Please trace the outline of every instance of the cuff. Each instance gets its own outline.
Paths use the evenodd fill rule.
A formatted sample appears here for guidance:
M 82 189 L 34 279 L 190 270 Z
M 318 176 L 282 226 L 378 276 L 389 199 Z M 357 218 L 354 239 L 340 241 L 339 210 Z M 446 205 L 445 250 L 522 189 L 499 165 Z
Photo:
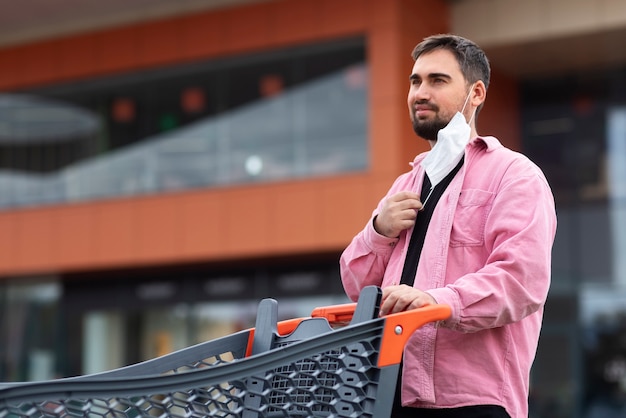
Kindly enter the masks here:
M 430 289 L 425 292 L 429 294 L 435 299 L 438 304 L 448 305 L 451 309 L 451 316 L 446 320 L 439 323 L 442 327 L 453 329 L 455 329 L 459 323 L 460 319 L 460 301 L 457 293 L 448 287 L 444 287 L 442 288 Z
M 389 253 L 394 249 L 400 238 L 390 238 L 378 233 L 374 227 L 374 221 L 375 217 L 373 217 L 368 224 L 364 230 L 363 238 L 372 251 L 378 254 L 382 254 Z

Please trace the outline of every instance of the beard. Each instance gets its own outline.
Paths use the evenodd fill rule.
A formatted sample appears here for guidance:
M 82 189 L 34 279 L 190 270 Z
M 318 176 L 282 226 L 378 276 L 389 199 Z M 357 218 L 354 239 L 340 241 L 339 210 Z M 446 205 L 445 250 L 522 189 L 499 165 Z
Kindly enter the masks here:
M 449 118 L 446 120 L 442 118 L 437 114 L 433 120 L 421 120 L 415 117 L 415 113 L 411 115 L 413 129 L 416 134 L 425 140 L 436 141 L 438 132 L 442 129 L 450 122 L 451 118 Z
M 448 124 L 452 118 L 452 116 L 446 118 L 440 115 L 438 106 L 428 103 L 422 102 L 417 104 L 428 105 L 435 113 L 435 117 L 431 120 L 423 120 L 416 117 L 414 112 L 411 113 L 411 120 L 414 132 L 420 137 L 426 140 L 436 141 L 438 132 Z

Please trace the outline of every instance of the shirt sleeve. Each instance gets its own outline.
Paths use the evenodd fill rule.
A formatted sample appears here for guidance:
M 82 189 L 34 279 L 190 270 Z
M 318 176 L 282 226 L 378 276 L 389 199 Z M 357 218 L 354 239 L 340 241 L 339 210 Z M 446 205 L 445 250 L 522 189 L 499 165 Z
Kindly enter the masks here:
M 363 287 L 370 285 L 381 286 L 386 267 L 390 257 L 399 239 L 386 237 L 376 232 L 373 226 L 373 223 L 376 215 L 376 211 L 363 230 L 356 235 L 340 257 L 340 269 L 342 282 L 345 290 L 348 297 L 355 301 L 357 300 L 360 292 Z

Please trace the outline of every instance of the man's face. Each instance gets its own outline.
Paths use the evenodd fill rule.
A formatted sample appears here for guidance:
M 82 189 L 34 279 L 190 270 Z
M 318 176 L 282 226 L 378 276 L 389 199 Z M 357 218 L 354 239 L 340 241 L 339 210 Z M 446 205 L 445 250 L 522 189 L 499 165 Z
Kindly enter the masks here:
M 437 139 L 437 134 L 439 130 L 446 126 L 457 111 L 461 111 L 468 93 L 465 80 L 458 63 L 451 52 L 443 49 L 437 49 L 419 57 L 414 64 L 410 78 L 410 87 L 407 100 L 409 112 L 415 133 L 422 138 L 433 141 Z

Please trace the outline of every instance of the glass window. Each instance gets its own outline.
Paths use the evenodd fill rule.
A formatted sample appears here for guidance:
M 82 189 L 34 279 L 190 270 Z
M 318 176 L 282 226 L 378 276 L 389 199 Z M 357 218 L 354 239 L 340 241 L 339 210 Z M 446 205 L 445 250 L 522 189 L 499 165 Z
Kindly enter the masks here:
M 600 417 L 622 417 L 626 412 L 626 367 L 624 326 L 626 291 L 626 264 L 623 259 L 626 246 L 626 206 L 624 188 L 626 152 L 626 93 L 623 88 L 626 69 L 526 81 L 523 85 L 523 151 L 544 170 L 555 195 L 559 223 L 553 253 L 552 284 L 548 298 L 538 353 L 533 369 L 534 392 L 531 400 L 537 417 L 571 416 Z
M 4 283 L 0 284 L 0 381 L 15 381 L 28 380 L 32 381 L 53 379 L 59 376 L 64 365 L 61 353 L 63 346 L 61 335 L 63 330 L 60 311 L 61 287 L 56 281 L 47 280 L 39 282 L 26 284 Z
M 259 302 L 266 297 L 278 300 L 278 320 L 309 316 L 315 307 L 350 302 L 342 290 L 335 258 L 310 264 L 296 264 L 267 267 L 245 266 L 205 270 L 138 271 L 124 275 L 119 273 L 93 281 L 90 274 L 80 274 L 60 280 L 43 278 L 36 282 L 0 282 L 0 382 L 43 380 L 101 372 L 146 360 L 255 326 Z
M 137 362 L 151 359 L 203 342 L 229 335 L 255 326 L 258 308 L 260 300 L 244 299 L 239 301 L 222 301 L 202 302 L 191 304 L 178 304 L 171 306 L 155 307 L 135 312 L 131 310 L 121 310 L 93 311 L 85 313 L 83 317 L 82 368 L 79 374 L 97 373 Z M 348 302 L 345 297 L 329 295 L 320 295 L 307 297 L 285 298 L 278 298 L 278 321 L 282 320 L 309 316 L 314 308 Z
M 327 44 L 313 45 L 122 75 L 0 95 L 0 208 L 99 198 L 253 182 L 264 182 L 365 170 L 367 166 L 367 97 L 368 77 L 363 39 L 350 39 Z

